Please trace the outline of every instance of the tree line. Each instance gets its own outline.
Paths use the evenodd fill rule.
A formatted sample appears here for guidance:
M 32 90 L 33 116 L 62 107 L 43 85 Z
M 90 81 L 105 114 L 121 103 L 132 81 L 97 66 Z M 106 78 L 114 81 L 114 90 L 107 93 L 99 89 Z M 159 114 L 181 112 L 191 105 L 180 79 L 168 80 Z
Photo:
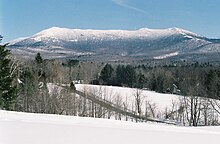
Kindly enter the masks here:
M 145 88 L 154 91 L 162 93 L 172 93 L 184 95 L 188 96 L 192 95 L 201 96 L 199 97 L 219 98 L 220 88 L 220 66 L 205 65 L 201 64 L 200 66 L 198 62 L 195 63 L 190 65 L 178 66 L 164 66 L 150 67 L 146 67 L 142 65 L 118 65 L 114 66 L 110 64 L 106 64 L 101 70 L 98 76 L 95 80 L 91 81 L 91 83 L 96 84 L 107 85 L 122 86 L 134 88 Z

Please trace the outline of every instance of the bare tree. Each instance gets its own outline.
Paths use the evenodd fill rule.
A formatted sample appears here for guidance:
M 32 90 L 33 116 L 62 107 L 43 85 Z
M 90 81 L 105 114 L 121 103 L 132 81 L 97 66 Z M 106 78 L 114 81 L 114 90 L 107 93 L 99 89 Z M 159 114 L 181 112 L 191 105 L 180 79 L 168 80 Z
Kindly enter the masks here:
M 143 99 L 142 90 L 137 88 L 137 90 L 136 88 L 133 95 L 135 99 L 135 103 L 136 109 L 138 115 L 142 115 L 142 107 Z
M 151 117 L 155 118 L 156 116 L 156 110 L 157 108 L 156 103 L 151 102 L 146 100 L 145 103 L 145 116 L 147 117 Z

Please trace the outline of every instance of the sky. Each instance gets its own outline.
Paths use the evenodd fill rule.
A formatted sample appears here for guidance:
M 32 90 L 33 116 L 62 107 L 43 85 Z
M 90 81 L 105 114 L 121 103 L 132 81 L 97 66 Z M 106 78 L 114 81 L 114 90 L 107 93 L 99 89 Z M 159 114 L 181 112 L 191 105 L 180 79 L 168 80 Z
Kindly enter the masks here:
M 220 0 L 0 0 L 0 34 L 4 36 L 3 42 L 7 42 L 16 38 L 30 36 L 40 31 L 54 26 L 77 29 L 119 29 L 134 30 L 142 28 L 164 28 L 177 27 L 185 29 L 210 38 L 220 38 L 220 20 L 219 16 L 220 12 Z

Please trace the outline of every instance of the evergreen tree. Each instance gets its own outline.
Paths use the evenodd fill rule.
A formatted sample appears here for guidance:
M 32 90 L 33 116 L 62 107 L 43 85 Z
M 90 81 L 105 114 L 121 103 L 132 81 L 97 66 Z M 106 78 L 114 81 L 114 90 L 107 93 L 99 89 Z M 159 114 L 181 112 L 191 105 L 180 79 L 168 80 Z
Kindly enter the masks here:
M 16 94 L 15 87 L 12 86 L 12 83 L 13 79 L 11 74 L 10 63 L 10 59 L 8 58 L 10 53 L 8 49 L 7 51 L 5 48 L 6 45 L 0 45 L 0 108 L 8 110 L 10 110 L 11 106 L 12 103 L 15 98 Z M 0 42 L 2 38 L 0 35 Z
M 144 84 L 146 80 L 145 76 L 141 73 L 139 73 L 137 77 L 137 88 L 143 88 L 144 86 Z
M 45 63 L 45 62 L 41 56 L 40 52 L 39 54 L 38 52 L 37 55 L 35 57 L 35 62 L 33 67 L 35 72 L 39 73 L 38 74 L 38 78 L 42 80 L 41 81 L 46 79 Z
M 116 83 L 115 81 L 116 85 L 121 86 L 123 85 L 125 77 L 125 67 L 120 65 L 118 65 L 116 69 Z
M 154 73 L 153 73 L 151 78 L 150 81 L 149 85 L 151 90 L 154 91 L 156 90 L 157 86 L 156 77 Z
M 100 78 L 103 82 L 105 84 L 111 84 L 112 82 L 114 69 L 112 68 L 111 64 L 106 64 L 102 70 L 101 71 Z
M 137 84 L 137 75 L 134 67 L 130 65 L 123 66 L 119 65 L 118 65 L 116 69 L 116 84 L 120 86 L 125 86 L 132 87 L 136 86 L 134 85 Z
M 210 70 L 206 76 L 206 80 L 205 83 L 207 91 L 207 94 L 210 96 L 208 97 L 215 98 L 219 98 L 220 94 L 220 75 L 218 71 L 216 70 Z
M 35 60 L 37 64 L 39 64 L 43 63 L 43 60 L 40 54 L 41 53 L 37 53 L 36 57 L 35 55 Z
M 156 90 L 154 90 L 161 93 L 164 92 L 164 86 L 163 88 L 164 83 L 164 79 L 163 76 L 159 75 L 158 77 L 157 75 L 156 83 L 157 87 L 156 85 Z
M 127 65 L 125 68 L 125 77 L 124 75 L 125 79 L 125 84 L 130 87 L 133 87 L 134 85 L 137 81 L 137 75 L 135 69 L 135 68 L 130 65 Z

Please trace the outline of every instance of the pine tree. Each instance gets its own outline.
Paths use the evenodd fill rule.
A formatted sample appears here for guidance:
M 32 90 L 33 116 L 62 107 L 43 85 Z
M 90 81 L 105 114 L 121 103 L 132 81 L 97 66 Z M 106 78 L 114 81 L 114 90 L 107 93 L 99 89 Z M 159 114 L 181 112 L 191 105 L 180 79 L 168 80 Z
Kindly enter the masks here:
M 136 82 L 137 78 L 137 75 L 134 67 L 130 65 L 127 65 L 125 68 L 125 84 L 130 87 L 133 87 Z
M 111 84 L 112 83 L 112 79 L 114 70 L 111 65 L 112 64 L 106 64 L 102 70 L 101 73 L 100 78 L 103 82 L 105 84 Z
M 37 53 L 36 57 L 35 55 L 35 60 L 37 64 L 39 64 L 43 63 L 43 60 L 40 54 L 41 53 Z
M 8 49 L 7 51 L 5 48 L 6 45 L 0 45 L 0 108 L 3 109 L 10 110 L 12 104 L 15 98 L 16 94 L 15 87 L 13 86 L 12 85 L 13 78 L 12 77 L 10 69 L 10 59 L 8 58 L 10 53 Z M 0 35 L 0 42 L 2 38 Z
M 116 85 L 121 86 L 122 86 L 125 79 L 125 67 L 122 65 L 118 65 L 116 69 L 116 83 L 115 81 Z
M 137 88 L 143 88 L 144 86 L 144 82 L 145 84 L 146 79 L 144 75 L 145 74 L 139 73 L 137 76 Z

